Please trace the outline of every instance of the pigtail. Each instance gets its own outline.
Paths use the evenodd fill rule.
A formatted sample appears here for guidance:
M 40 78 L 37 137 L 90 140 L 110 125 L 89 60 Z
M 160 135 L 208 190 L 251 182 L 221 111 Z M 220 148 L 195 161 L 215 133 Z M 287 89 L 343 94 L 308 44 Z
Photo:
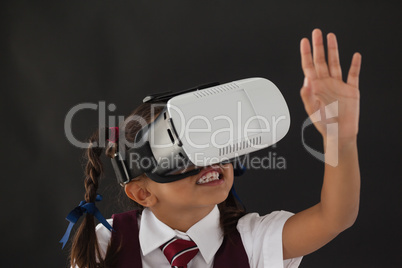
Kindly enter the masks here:
M 95 231 L 95 221 L 94 216 L 87 212 L 84 219 L 75 235 L 73 240 L 70 258 L 71 258 L 71 267 L 90 268 L 103 267 L 103 261 L 100 254 L 100 251 Z M 99 141 L 99 133 L 97 130 L 89 140 L 90 144 L 86 152 L 87 163 L 85 169 L 85 201 L 88 203 L 94 203 L 96 199 L 97 191 L 99 184 L 99 180 L 103 173 L 103 166 L 100 159 L 103 149 L 98 147 Z

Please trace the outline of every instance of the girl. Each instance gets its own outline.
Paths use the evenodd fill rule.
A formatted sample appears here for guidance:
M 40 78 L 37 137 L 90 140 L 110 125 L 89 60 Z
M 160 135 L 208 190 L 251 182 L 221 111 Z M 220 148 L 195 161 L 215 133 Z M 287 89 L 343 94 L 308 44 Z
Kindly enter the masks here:
M 239 207 L 230 190 L 233 183 L 233 168 L 231 164 L 210 166 L 203 169 L 199 174 L 169 183 L 157 183 L 142 175 L 125 185 L 125 194 L 138 204 L 138 211 L 115 215 L 108 222 L 115 230 L 111 232 L 103 225 L 98 225 L 95 231 L 93 211 L 88 210 L 85 218 L 75 236 L 71 253 L 71 266 L 76 267 L 206 267 L 298 267 L 302 256 L 317 250 L 353 224 L 358 214 L 360 182 L 356 140 L 358 131 L 359 105 L 358 80 L 362 56 L 358 53 L 354 54 L 346 83 L 342 79 L 336 38 L 334 34 L 328 34 L 328 65 L 325 56 L 322 34 L 318 28 L 312 32 L 313 55 L 307 38 L 302 39 L 300 46 L 302 66 L 305 77 L 304 84 L 301 90 L 301 97 L 307 112 L 323 138 L 326 163 L 320 203 L 294 215 L 283 211 L 276 211 L 262 217 L 255 213 L 247 214 Z M 95 202 L 99 179 L 103 171 L 100 159 L 102 148 L 90 145 L 87 151 L 88 161 L 85 172 L 85 202 L 91 205 Z M 136 134 L 141 127 L 136 120 L 127 123 L 125 134 L 127 140 L 132 143 Z M 132 113 L 145 119 L 148 123 L 152 121 L 149 104 L 143 104 Z M 330 113 L 338 115 L 330 119 L 338 124 L 337 134 L 327 130 L 325 115 Z M 106 154 L 112 158 L 116 150 L 116 144 L 110 141 L 106 149 Z M 90 138 L 91 144 L 98 144 L 98 133 Z M 205 179 L 220 175 L 217 181 L 205 183 Z M 328 104 L 337 103 L 335 110 Z M 324 119 L 318 120 L 316 111 Z M 335 158 L 337 165 L 329 165 Z M 175 250 L 177 244 L 180 249 L 178 254 Z

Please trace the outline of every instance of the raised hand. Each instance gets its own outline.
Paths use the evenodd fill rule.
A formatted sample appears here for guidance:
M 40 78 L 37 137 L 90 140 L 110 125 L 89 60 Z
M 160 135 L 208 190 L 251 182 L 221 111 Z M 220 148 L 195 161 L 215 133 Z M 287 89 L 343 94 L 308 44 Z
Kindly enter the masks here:
M 322 134 L 325 145 L 325 164 L 324 179 L 321 194 L 321 199 L 319 203 L 294 215 L 285 222 L 282 235 L 284 259 L 306 255 L 320 248 L 354 223 L 358 214 L 360 190 L 360 173 L 358 159 L 356 138 L 358 130 L 359 108 L 359 91 L 358 87 L 361 58 L 359 53 L 354 53 L 346 84 L 342 79 L 342 73 L 340 65 L 336 38 L 334 34 L 328 34 L 328 65 L 325 56 L 322 34 L 319 29 L 315 29 L 312 34 L 313 48 L 313 56 L 311 52 L 309 40 L 305 37 L 301 42 L 301 50 L 302 66 L 305 77 L 305 82 L 301 90 L 301 96 L 306 110 L 317 129 Z M 338 125 L 338 132 L 331 131 L 328 125 L 329 121 L 336 121 Z
M 305 77 L 304 85 L 301 90 L 301 96 L 306 110 L 317 129 L 325 139 L 335 138 L 344 141 L 351 139 L 356 139 L 358 131 L 359 109 L 359 101 L 360 97 L 359 88 L 359 77 L 361 62 L 361 56 L 358 52 L 354 54 L 348 75 L 347 82 L 343 82 L 336 37 L 333 33 L 327 34 L 328 58 L 328 64 L 325 58 L 325 52 L 322 33 L 319 29 L 315 29 L 312 34 L 313 54 L 311 53 L 310 42 L 306 37 L 301 40 L 300 47 L 302 67 Z M 338 122 L 338 133 L 333 133 L 327 132 L 327 123 L 334 121 Z

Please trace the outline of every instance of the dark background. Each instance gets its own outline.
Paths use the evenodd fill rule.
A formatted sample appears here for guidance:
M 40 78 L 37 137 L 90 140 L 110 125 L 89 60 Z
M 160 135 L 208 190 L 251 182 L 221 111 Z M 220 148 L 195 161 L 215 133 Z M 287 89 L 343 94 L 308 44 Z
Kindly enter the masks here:
M 261 151 L 261 155 L 273 152 L 286 159 L 286 170 L 271 169 L 250 171 L 236 181 L 237 191 L 249 210 L 263 214 L 279 209 L 298 212 L 319 202 L 323 173 L 323 163 L 310 156 L 301 143 L 301 126 L 306 116 L 299 93 L 303 80 L 299 52 L 299 42 L 302 37 L 310 37 L 313 28 L 321 28 L 325 34 L 332 32 L 337 33 L 343 70 L 347 72 L 353 53 L 359 51 L 363 57 L 360 85 L 361 93 L 361 115 L 358 141 L 362 181 L 360 214 L 355 224 L 327 245 L 304 258 L 300 267 L 402 267 L 402 202 L 400 121 L 401 75 L 401 1 L 211 1 L 84 1 L 3 1 L 1 5 L 1 101 L 2 141 L 0 201 L 2 205 L 0 258 L 2 267 L 67 267 L 68 250 L 61 250 L 60 240 L 68 224 L 63 218 L 84 198 L 82 150 L 70 144 L 64 134 L 64 122 L 67 112 L 78 103 L 106 101 L 118 107 L 107 116 L 126 115 L 139 104 L 146 94 L 168 90 L 176 91 L 200 84 L 215 81 L 225 82 L 250 77 L 265 77 L 274 82 L 282 92 L 289 105 L 292 121 L 289 133 L 276 147 Z M 106 218 L 122 210 L 117 201 L 118 186 L 111 172 L 111 165 L 106 161 L 106 174 L 100 190 L 104 197 L 99 206 Z M 87 110 L 77 114 L 73 121 L 73 134 L 83 142 L 97 127 L 97 111 Z M 307 133 L 309 146 L 321 149 L 321 137 L 311 128 Z

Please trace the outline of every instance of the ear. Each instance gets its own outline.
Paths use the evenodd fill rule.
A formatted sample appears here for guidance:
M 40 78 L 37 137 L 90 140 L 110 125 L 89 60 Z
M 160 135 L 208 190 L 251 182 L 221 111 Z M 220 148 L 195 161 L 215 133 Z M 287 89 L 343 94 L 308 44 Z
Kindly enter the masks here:
M 151 207 L 155 204 L 157 200 L 155 195 L 153 194 L 147 189 L 146 184 L 143 180 L 137 180 L 129 183 L 125 185 L 125 192 L 128 197 L 144 207 Z

